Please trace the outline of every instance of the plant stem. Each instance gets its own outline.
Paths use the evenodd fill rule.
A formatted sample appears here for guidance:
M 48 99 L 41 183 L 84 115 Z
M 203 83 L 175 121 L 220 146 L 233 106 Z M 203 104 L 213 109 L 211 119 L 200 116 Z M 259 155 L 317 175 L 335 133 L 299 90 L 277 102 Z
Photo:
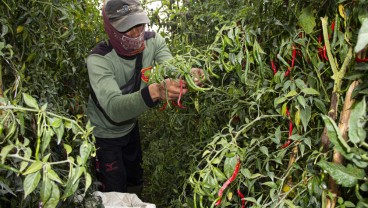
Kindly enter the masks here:
M 323 33 L 325 43 L 328 57 L 333 73 L 332 78 L 334 81 L 334 87 L 333 89 L 331 98 L 330 109 L 328 113 L 328 116 L 334 120 L 336 120 L 337 116 L 338 106 L 339 101 L 342 82 L 343 79 L 347 70 L 349 64 L 352 58 L 352 47 L 349 47 L 349 49 L 342 66 L 339 71 L 337 65 L 337 64 L 332 54 L 328 36 L 328 32 L 327 23 L 328 17 L 323 17 L 325 18 L 321 18 Z M 321 142 L 323 146 L 323 150 L 324 152 L 328 151 L 330 142 L 328 137 L 327 135 L 327 131 L 326 126 L 321 137 Z
M 58 115 L 51 112 L 46 112 L 46 114 L 55 117 L 60 118 L 66 121 L 68 121 L 76 125 L 83 134 L 86 134 L 86 132 L 76 121 L 63 116 Z M 0 110 L 4 110 L 8 109 L 22 111 L 34 112 L 35 113 L 39 112 L 39 110 L 28 108 L 16 106 L 0 106 Z
M 251 122 L 247 124 L 242 126 L 241 128 L 237 133 L 234 138 L 235 139 L 237 139 L 240 135 L 241 134 L 246 132 L 248 128 L 252 126 L 253 124 L 262 119 L 269 118 L 283 117 L 281 116 L 283 115 L 262 115 L 264 116 L 259 116 L 256 118 Z
M 8 154 L 6 157 L 16 158 L 21 160 L 24 161 L 33 163 L 37 161 L 35 160 L 30 159 L 17 155 L 19 154 Z M 73 162 L 72 162 L 69 160 L 62 160 L 64 161 L 52 162 L 47 162 L 47 163 L 51 165 L 56 165 L 65 163 L 69 163 L 75 166 L 78 166 Z M 2 156 L 4 155 L 0 154 L 1 157 L 4 157 Z M 46 163 L 46 162 L 42 162 L 42 163 Z
M 344 105 L 340 116 L 339 127 L 339 129 L 344 140 L 347 141 L 348 127 L 348 122 L 350 118 L 352 105 L 353 105 L 355 101 L 352 97 L 353 90 L 354 90 L 356 86 L 358 86 L 359 82 L 358 81 L 354 81 L 350 86 L 348 92 L 346 93 Z M 329 177 L 329 190 L 334 197 L 333 199 L 328 198 L 326 199 L 327 207 L 335 207 L 338 194 L 338 185 L 335 180 L 331 177 Z M 342 164 L 343 162 L 343 158 L 342 154 L 335 150 L 334 151 L 333 158 L 333 162 L 337 164 Z

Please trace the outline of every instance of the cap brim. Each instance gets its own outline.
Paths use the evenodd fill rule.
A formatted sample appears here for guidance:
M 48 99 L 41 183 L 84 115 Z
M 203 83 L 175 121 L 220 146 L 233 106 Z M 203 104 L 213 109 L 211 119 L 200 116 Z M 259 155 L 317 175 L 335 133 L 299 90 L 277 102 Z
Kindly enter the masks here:
M 120 20 L 111 23 L 114 28 L 120 32 L 125 32 L 132 28 L 133 27 L 140 24 L 147 24 L 150 22 L 146 12 L 143 11 L 139 13 L 135 13 Z

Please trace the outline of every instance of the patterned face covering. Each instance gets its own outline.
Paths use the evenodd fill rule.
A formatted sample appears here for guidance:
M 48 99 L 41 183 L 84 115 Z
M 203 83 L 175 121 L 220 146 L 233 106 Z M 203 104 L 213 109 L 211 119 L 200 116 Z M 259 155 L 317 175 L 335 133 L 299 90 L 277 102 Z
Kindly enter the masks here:
M 139 36 L 134 38 L 127 35 L 126 34 L 122 34 L 121 44 L 123 48 L 127 51 L 134 51 L 139 49 L 139 47 L 140 49 L 143 43 L 144 45 L 144 29 Z M 119 38 L 118 36 L 117 38 Z
M 133 56 L 143 51 L 145 47 L 144 40 L 144 29 L 142 32 L 139 36 L 134 38 L 126 35 L 127 34 L 121 33 L 114 28 L 109 21 L 104 10 L 103 11 L 104 28 L 109 38 L 110 42 L 117 53 L 122 56 Z

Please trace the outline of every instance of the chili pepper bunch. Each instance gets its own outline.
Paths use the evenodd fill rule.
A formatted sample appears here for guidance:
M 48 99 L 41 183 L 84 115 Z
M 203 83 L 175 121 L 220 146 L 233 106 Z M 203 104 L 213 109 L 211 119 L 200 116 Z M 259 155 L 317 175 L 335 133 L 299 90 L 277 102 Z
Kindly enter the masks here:
M 220 205 L 222 201 L 222 197 L 225 190 L 236 178 L 239 172 L 241 164 L 239 157 L 237 158 L 237 162 L 233 172 L 230 178 L 228 178 L 224 184 L 223 184 L 218 193 L 218 199 L 215 204 L 215 206 L 219 206 Z M 238 195 L 241 200 L 241 207 L 244 208 L 246 203 L 244 196 L 240 190 L 241 189 L 237 189 L 237 193 Z
M 291 141 L 290 137 L 292 136 L 293 129 L 293 125 L 292 120 L 290 114 L 290 112 L 286 106 L 286 116 L 288 117 L 289 121 L 289 132 L 287 141 L 281 147 L 282 149 L 287 147 L 290 145 Z M 297 50 L 295 46 L 293 46 L 292 55 L 291 65 L 285 73 L 284 75 L 285 77 L 289 75 L 291 70 L 295 65 L 295 60 L 297 52 Z M 275 63 L 274 60 L 271 60 L 271 66 L 274 76 L 277 72 L 277 68 Z

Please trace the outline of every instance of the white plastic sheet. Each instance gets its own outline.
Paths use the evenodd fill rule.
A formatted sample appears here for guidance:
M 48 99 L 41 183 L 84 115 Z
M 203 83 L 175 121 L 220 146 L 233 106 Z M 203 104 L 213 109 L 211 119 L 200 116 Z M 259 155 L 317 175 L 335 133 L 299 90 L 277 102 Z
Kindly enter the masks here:
M 103 206 L 106 208 L 156 208 L 155 204 L 147 203 L 143 202 L 136 194 L 125 193 L 115 192 L 101 192 L 97 191 L 93 193 L 94 198 L 95 197 L 100 197 L 102 201 Z M 79 201 L 83 200 L 83 196 L 80 195 L 75 198 Z

